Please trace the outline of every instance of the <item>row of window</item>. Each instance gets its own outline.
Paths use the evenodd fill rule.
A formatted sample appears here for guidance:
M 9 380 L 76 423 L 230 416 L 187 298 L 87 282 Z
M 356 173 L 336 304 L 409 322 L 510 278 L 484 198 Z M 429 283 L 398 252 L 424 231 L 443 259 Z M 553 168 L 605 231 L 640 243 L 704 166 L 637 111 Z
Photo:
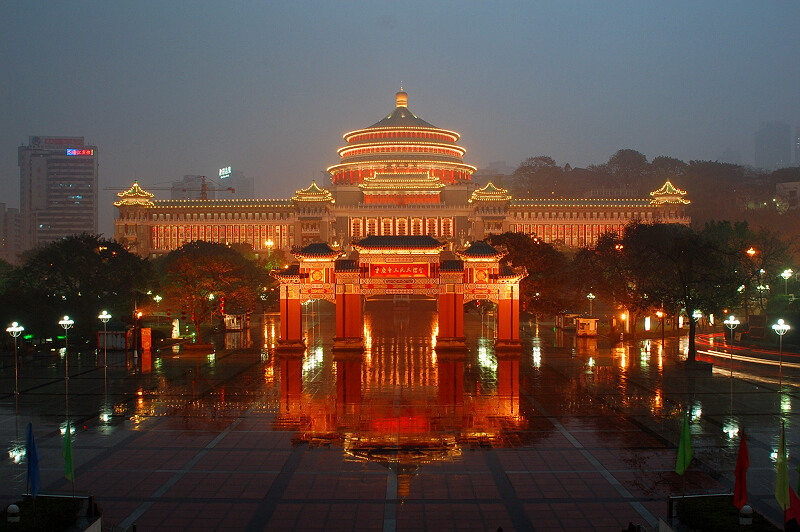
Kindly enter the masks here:
M 513 219 L 574 219 L 578 220 L 595 219 L 623 219 L 627 220 L 636 219 L 645 219 L 650 220 L 654 217 L 652 211 L 615 211 L 611 212 L 603 211 L 571 211 L 567 212 L 561 211 L 542 212 L 536 211 L 516 211 L 513 215 Z
M 249 225 L 231 224 L 229 225 L 158 225 L 151 228 L 151 243 L 153 250 L 174 250 L 188 242 L 200 240 L 217 243 L 246 243 L 252 245 L 254 250 L 275 249 L 287 249 L 294 244 L 294 225 Z
M 610 224 L 511 224 L 510 231 L 536 236 L 547 243 L 560 242 L 569 247 L 581 247 L 595 245 L 601 235 L 611 231 L 621 234 L 626 224 L 612 223 Z
M 404 218 L 390 218 L 369 218 L 365 219 L 355 218 L 350 219 L 350 238 L 359 238 L 370 235 L 387 236 L 404 236 L 409 235 L 414 236 L 429 235 L 435 237 L 451 238 L 453 234 L 453 218 L 414 218 L 410 219 Z
M 176 214 L 168 213 L 152 213 L 152 220 L 157 221 L 173 221 L 236 220 L 286 220 L 293 214 L 289 212 L 270 212 L 266 213 L 260 212 L 237 212 L 229 213 L 180 213 Z

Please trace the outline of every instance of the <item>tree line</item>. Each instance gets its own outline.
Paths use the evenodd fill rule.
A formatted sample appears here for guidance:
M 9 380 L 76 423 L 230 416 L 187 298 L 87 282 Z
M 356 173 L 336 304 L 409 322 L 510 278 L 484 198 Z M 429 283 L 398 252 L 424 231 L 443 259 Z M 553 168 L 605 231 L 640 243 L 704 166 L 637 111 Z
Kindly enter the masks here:
M 216 314 L 260 311 L 276 301 L 275 280 L 269 276 L 270 270 L 284 266 L 285 258 L 281 251 L 273 251 L 266 257 L 257 258 L 249 246 L 217 244 L 199 241 L 188 243 L 164 256 L 150 260 L 132 254 L 116 241 L 85 233 L 50 243 L 25 253 L 20 266 L 14 267 L 7 263 L 0 264 L 0 295 L 5 304 L 0 307 L 0 318 L 9 323 L 16 321 L 24 325 L 27 333 L 42 338 L 63 333 L 57 322 L 67 314 L 76 322 L 70 335 L 87 338 L 101 325 L 97 317 L 104 308 L 114 317 L 114 321 L 130 325 L 136 320 L 137 309 L 152 311 L 159 306 L 153 300 L 157 296 L 172 304 L 173 317 L 182 316 L 194 323 L 197 331 Z
M 765 286 L 772 286 L 771 293 L 782 293 L 780 273 L 790 266 L 790 243 L 772 230 L 750 228 L 747 223 L 709 222 L 699 231 L 683 225 L 631 223 L 622 234 L 604 233 L 595 247 L 576 250 L 563 249 L 532 236 L 516 233 L 492 235 L 486 241 L 507 251 L 503 261 L 513 267 L 525 266 L 529 275 L 521 282 L 520 297 L 523 310 L 547 319 L 561 312 L 583 313 L 587 305 L 586 295 L 591 292 L 606 308 L 623 309 L 634 323 L 642 314 L 660 310 L 674 317 L 682 312 L 691 317 L 695 310 L 720 316 L 726 311 L 766 313 L 771 302 L 777 301 L 786 317 L 798 311 L 795 300 L 765 297 Z M 235 314 L 277 307 L 277 281 L 268 274 L 286 264 L 286 258 L 280 250 L 258 258 L 249 246 L 191 242 L 157 259 L 143 259 L 125 250 L 118 242 L 83 233 L 28 251 L 19 267 L 0 263 L 0 293 L 5 303 L 0 309 L 0 316 L 7 324 L 17 320 L 38 338 L 60 334 L 59 319 L 67 314 L 75 320 L 74 334 L 87 338 L 101 326 L 97 317 L 103 308 L 123 323 L 134 324 L 137 309 L 155 310 L 154 298 L 157 294 L 172 305 L 173 316 L 193 321 L 196 330 L 224 313 Z M 689 319 L 691 342 L 694 334 L 694 320 Z

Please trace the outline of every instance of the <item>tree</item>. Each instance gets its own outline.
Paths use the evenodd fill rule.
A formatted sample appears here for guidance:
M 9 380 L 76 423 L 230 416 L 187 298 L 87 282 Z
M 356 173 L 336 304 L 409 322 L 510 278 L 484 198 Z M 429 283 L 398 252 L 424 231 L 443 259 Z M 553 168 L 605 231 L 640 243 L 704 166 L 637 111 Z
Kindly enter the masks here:
M 258 267 L 257 263 L 244 257 L 229 246 L 201 241 L 193 241 L 161 258 L 158 266 L 162 276 L 164 291 L 167 297 L 176 299 L 190 315 L 198 335 L 200 335 L 200 326 L 207 316 L 209 324 L 216 309 L 222 310 L 221 305 L 225 306 L 225 313 L 238 313 L 255 307 L 257 299 L 269 281 L 266 269 Z
M 628 187 L 634 185 L 638 185 L 649 172 L 649 167 L 646 156 L 636 150 L 628 149 L 621 149 L 616 152 L 610 158 L 606 165 L 608 172 L 613 175 L 618 184 Z
M 547 156 L 536 156 L 524 160 L 513 174 L 511 192 L 516 197 L 530 197 L 549 196 L 559 189 L 560 182 L 563 178 L 564 170 L 556 164 L 555 160 Z
M 503 246 L 508 253 L 502 263 L 517 267 L 525 266 L 529 275 L 520 282 L 520 303 L 525 310 L 539 315 L 560 313 L 574 305 L 574 292 L 567 289 L 570 277 L 568 270 L 569 263 L 565 256 L 549 244 L 543 242 L 537 238 L 518 233 L 509 232 L 499 235 L 491 235 L 487 240 L 493 246 Z
M 696 358 L 695 335 L 696 323 L 692 316 L 697 311 L 720 314 L 723 309 L 734 305 L 739 298 L 738 289 L 744 278 L 739 267 L 740 263 L 739 248 L 719 238 L 719 228 L 710 228 L 706 233 L 698 233 L 686 226 L 675 224 L 632 224 L 626 228 L 623 239 L 624 253 L 639 291 L 652 302 L 659 302 L 669 307 L 683 307 L 689 317 L 689 360 L 694 362 Z
M 638 312 L 652 306 L 653 302 L 643 290 L 637 275 L 639 270 L 626 251 L 623 237 L 613 232 L 609 232 L 600 236 L 597 245 L 592 249 L 587 248 L 580 251 L 573 261 L 573 271 L 582 273 L 574 278 L 582 278 L 581 293 L 591 291 L 600 298 L 612 302 L 612 306 L 621 307 L 629 311 L 631 324 L 635 326 Z
M 97 316 L 101 310 L 106 309 L 116 316 L 125 315 L 131 310 L 136 292 L 144 289 L 151 280 L 151 271 L 147 262 L 127 251 L 117 242 L 103 239 L 98 235 L 84 234 L 68 237 L 27 252 L 23 257 L 23 265 L 11 271 L 4 288 L 5 299 L 8 303 L 1 311 L 8 320 L 24 321 L 27 330 L 48 334 L 58 331 L 57 320 L 65 315 L 70 315 L 75 320 L 75 330 L 73 334 L 84 335 L 98 327 Z

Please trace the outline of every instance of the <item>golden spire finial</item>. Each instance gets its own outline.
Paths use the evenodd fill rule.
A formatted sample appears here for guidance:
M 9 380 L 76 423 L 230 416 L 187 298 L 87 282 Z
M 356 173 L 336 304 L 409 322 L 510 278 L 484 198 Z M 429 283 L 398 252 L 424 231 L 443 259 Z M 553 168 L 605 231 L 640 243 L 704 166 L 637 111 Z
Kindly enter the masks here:
M 407 107 L 408 95 L 403 89 L 402 80 L 400 90 L 400 91 L 396 93 L 396 107 Z

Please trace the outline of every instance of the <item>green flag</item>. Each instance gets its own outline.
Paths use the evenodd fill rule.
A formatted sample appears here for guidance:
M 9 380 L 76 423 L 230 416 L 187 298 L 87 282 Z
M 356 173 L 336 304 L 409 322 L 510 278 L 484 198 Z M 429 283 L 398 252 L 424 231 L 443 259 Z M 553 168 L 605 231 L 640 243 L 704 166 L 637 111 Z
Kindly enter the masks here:
M 62 455 L 65 461 L 65 465 L 64 474 L 67 479 L 74 483 L 75 479 L 74 466 L 72 454 L 71 435 L 71 430 L 69 421 L 68 420 L 62 448 Z
M 781 509 L 785 511 L 790 506 L 787 456 L 785 443 L 784 426 L 782 421 L 779 442 L 779 447 L 776 462 L 776 478 L 775 497 Z
M 689 425 L 689 411 L 687 410 L 683 416 L 683 423 L 679 443 L 676 467 L 675 471 L 682 476 L 688 468 L 693 457 L 693 453 L 691 443 L 691 437 Z

